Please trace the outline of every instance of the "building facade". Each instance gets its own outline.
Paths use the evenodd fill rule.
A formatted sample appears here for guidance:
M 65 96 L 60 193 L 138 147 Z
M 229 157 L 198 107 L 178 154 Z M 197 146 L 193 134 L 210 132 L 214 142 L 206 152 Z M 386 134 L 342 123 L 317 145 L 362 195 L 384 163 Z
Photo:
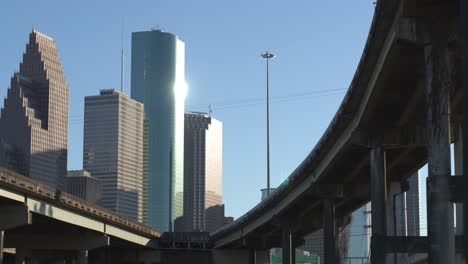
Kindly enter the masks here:
M 397 236 L 420 236 L 421 202 L 420 193 L 421 189 L 420 182 L 420 175 L 418 173 L 408 178 L 409 187 L 409 191 L 395 195 L 394 203 L 395 213 L 395 230 Z M 353 264 L 370 263 L 371 226 L 371 202 L 352 213 L 352 221 L 350 227 L 350 240 L 347 253 L 344 259 L 344 263 L 348 264 Z M 411 263 L 408 254 L 397 254 L 396 263 L 401 264 Z
M 353 212 L 352 217 L 351 223 L 349 227 L 349 239 L 348 248 L 346 253 L 344 257 L 344 263 L 349 264 L 370 264 L 370 255 L 371 229 L 371 204 L 369 203 L 362 207 L 357 210 Z
M 211 232 L 223 226 L 224 218 L 224 207 L 222 201 L 222 123 L 204 113 L 185 113 L 184 176 L 184 227 L 182 230 L 187 232 L 198 231 L 206 231 Z
M 396 236 L 420 236 L 421 232 L 420 223 L 422 206 L 421 201 L 420 193 L 421 189 L 420 182 L 420 177 L 419 172 L 409 178 L 408 177 L 409 190 L 400 194 L 395 197 L 396 227 Z M 397 254 L 397 264 L 407 264 L 411 263 L 409 255 L 406 253 Z
M 421 189 L 420 182 L 420 177 L 419 172 L 408 179 L 409 190 L 396 196 L 395 200 L 396 220 L 396 231 L 398 236 L 420 236 L 420 232 L 421 206 L 422 208 L 420 193 Z
M 14 73 L 0 116 L 0 165 L 53 187 L 63 188 L 67 170 L 68 109 L 68 101 L 69 91 L 54 40 L 40 32 L 33 30 L 30 34 L 28 43 L 18 72 Z
M 300 248 L 313 256 L 316 256 L 323 259 L 324 253 L 324 236 L 323 229 L 319 229 L 319 230 L 305 236 L 304 239 L 304 246 Z
M 147 146 L 148 150 L 147 163 L 147 198 L 146 207 L 147 211 L 146 223 L 163 231 L 173 231 L 175 220 L 183 216 L 184 160 L 184 103 L 186 91 L 185 72 L 185 45 L 175 35 L 157 30 L 142 32 L 136 32 L 132 34 L 131 83 L 131 97 L 145 105 L 145 116 L 147 124 Z
M 102 196 L 102 183 L 99 179 L 92 177 L 88 171 L 82 170 L 74 170 L 72 171 L 68 171 L 66 181 L 65 187 L 65 191 L 90 203 L 97 205 Z
M 144 164 L 144 106 L 123 93 L 116 90 L 100 90 L 100 95 L 85 97 L 83 163 L 83 168 L 90 172 L 92 176 L 102 181 L 103 191 L 100 205 L 128 217 L 141 222 L 143 217 L 143 198 Z

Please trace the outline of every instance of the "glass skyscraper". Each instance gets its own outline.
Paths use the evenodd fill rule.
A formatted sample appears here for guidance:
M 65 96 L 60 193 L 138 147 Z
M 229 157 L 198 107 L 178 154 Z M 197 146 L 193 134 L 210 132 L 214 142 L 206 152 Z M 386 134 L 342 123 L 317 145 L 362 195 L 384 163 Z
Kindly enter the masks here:
M 185 72 L 185 45 L 175 35 L 157 30 L 141 32 L 133 32 L 132 37 L 131 82 L 131 97 L 144 104 L 147 127 L 147 180 L 146 223 L 163 231 L 173 231 L 174 221 L 183 216 L 184 144 L 184 103 L 186 91 Z

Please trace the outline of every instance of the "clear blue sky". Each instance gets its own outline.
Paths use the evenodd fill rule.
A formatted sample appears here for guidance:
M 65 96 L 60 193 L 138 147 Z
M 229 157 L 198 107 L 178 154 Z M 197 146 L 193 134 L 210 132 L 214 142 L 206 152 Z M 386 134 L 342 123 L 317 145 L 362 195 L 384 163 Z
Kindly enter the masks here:
M 277 186 L 296 168 L 314 146 L 330 122 L 344 95 L 345 90 L 350 84 L 363 50 L 374 11 L 373 0 L 351 1 L 347 0 L 325 1 L 253 1 L 249 0 L 223 1 L 217 0 L 197 1 L 64 1 L 59 0 L 33 1 L 18 0 L 3 3 L 0 19 L 0 30 L 2 37 L 0 52 L 0 98 L 5 96 L 13 72 L 17 70 L 31 29 L 35 28 L 53 37 L 56 41 L 70 90 L 68 169 L 82 169 L 83 96 L 98 94 L 99 89 L 120 87 L 120 57 L 122 16 L 125 22 L 124 44 L 126 49 L 125 78 L 126 92 L 130 92 L 130 32 L 146 30 L 158 25 L 164 30 L 175 34 L 186 43 L 186 73 L 189 90 L 185 111 L 206 111 L 210 103 L 215 107 L 213 116 L 224 123 L 223 189 L 227 215 L 238 217 L 254 206 L 260 199 L 260 189 L 266 186 L 265 102 L 257 100 L 265 97 L 265 64 L 257 55 L 267 50 L 278 55 L 271 63 L 271 164 L 272 186 Z

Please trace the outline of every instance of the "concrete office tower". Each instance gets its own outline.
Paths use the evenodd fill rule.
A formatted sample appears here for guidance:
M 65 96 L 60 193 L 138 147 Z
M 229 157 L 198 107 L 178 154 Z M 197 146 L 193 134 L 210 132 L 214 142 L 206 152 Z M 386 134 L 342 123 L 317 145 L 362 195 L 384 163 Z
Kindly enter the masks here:
M 30 35 L 19 71 L 11 79 L 11 85 L 8 90 L 0 116 L 0 165 L 54 187 L 63 188 L 67 170 L 68 105 L 69 92 L 55 43 L 53 39 L 33 29 Z
M 100 204 L 104 207 L 138 221 L 142 221 L 143 210 L 142 206 L 143 202 L 144 160 L 144 106 L 121 92 L 112 89 L 110 90 L 101 90 L 99 95 L 85 97 L 84 130 L 83 168 L 102 181 L 103 187 L 103 192 Z
M 102 196 L 102 181 L 96 178 L 92 177 L 88 171 L 82 170 L 75 170 L 71 171 L 68 171 L 66 181 L 65 187 L 65 191 L 86 201 L 93 204 L 97 204 Z
M 184 218 L 185 226 L 181 231 L 206 231 L 211 232 L 223 226 L 224 218 L 224 207 L 222 203 L 222 123 L 204 113 L 186 113 L 185 118 L 184 171 Z
M 132 33 L 131 84 L 131 97 L 145 105 L 145 116 L 148 126 L 147 137 L 148 151 L 147 206 L 147 224 L 163 231 L 173 231 L 174 221 L 183 216 L 184 144 L 184 103 L 186 91 L 185 73 L 185 50 L 184 43 L 178 39 L 175 35 L 157 30 Z

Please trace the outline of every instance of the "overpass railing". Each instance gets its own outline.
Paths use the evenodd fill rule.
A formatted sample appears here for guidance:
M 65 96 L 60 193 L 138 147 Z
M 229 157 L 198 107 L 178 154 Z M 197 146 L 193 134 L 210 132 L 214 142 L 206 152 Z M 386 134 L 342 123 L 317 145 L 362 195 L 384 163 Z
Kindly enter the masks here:
M 27 177 L 18 174 L 5 168 L 0 167 L 0 185 L 9 189 L 12 189 L 28 196 L 33 196 L 41 199 L 45 199 L 59 205 L 66 207 L 79 213 L 100 219 L 140 234 L 143 235 L 159 238 L 161 236 L 161 232 L 151 227 L 120 215 L 112 211 L 93 204 L 91 204 L 79 198 L 55 188 L 49 186 Z

